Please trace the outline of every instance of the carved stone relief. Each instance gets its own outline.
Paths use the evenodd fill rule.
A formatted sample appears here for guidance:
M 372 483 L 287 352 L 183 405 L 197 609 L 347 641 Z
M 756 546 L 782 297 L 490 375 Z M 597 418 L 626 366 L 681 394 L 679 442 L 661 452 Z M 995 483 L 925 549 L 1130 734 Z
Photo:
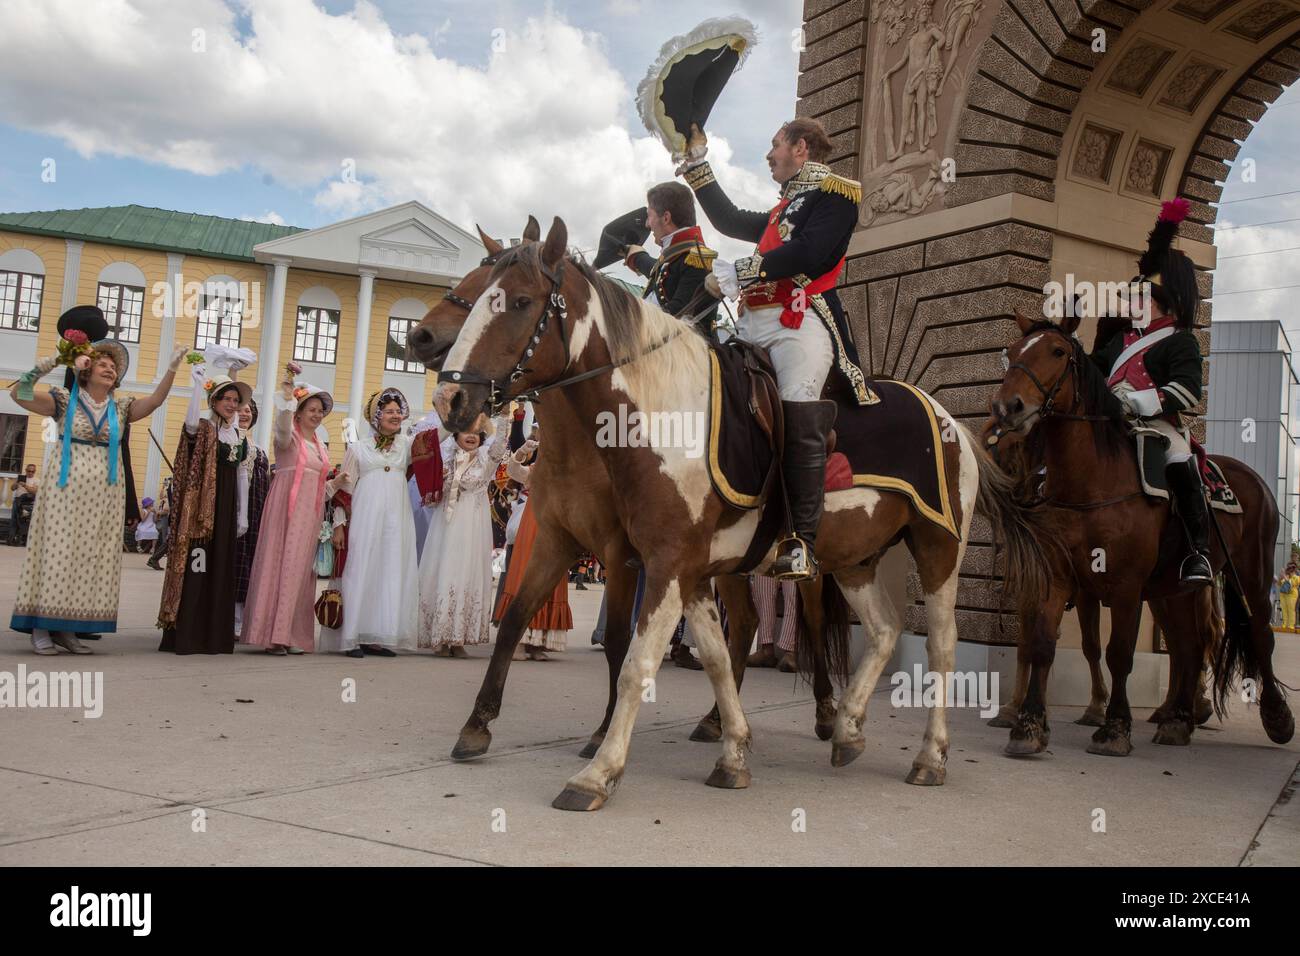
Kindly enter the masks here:
M 1224 75 L 1225 70 L 1219 67 L 1192 59 L 1183 64 L 1172 77 L 1158 101 L 1160 105 L 1191 113 L 1197 109 L 1206 94 Z
M 864 196 L 862 225 L 878 224 L 918 213 L 943 194 L 941 155 L 948 117 L 959 103 L 966 80 L 966 66 L 976 44 L 975 32 L 987 0 L 871 0 L 871 53 L 866 97 L 867 135 L 863 159 Z
M 1276 29 L 1300 16 L 1300 12 L 1294 7 L 1279 0 L 1267 0 L 1236 19 L 1225 28 L 1226 32 L 1257 43 Z
M 1072 165 L 1072 171 L 1080 176 L 1101 182 L 1109 181 L 1116 151 L 1122 135 L 1120 132 L 1086 122 L 1079 136 Z
M 1146 39 L 1138 39 L 1125 51 L 1119 63 L 1106 80 L 1106 86 L 1140 97 L 1144 96 L 1151 83 L 1159 72 L 1175 53 L 1172 49 Z
M 1223 12 L 1242 0 L 1182 0 L 1172 7 L 1173 11 L 1203 23 L 1210 22 Z
M 1160 196 L 1164 178 L 1172 152 L 1171 148 L 1145 140 L 1140 139 L 1134 149 L 1124 181 L 1124 188 L 1154 197 Z

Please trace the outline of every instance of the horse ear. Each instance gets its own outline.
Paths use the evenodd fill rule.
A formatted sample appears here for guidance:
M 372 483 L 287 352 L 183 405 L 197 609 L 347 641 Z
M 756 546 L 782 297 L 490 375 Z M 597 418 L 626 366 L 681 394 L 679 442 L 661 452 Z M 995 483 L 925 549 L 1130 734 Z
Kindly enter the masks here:
M 528 217 L 527 223 L 522 233 L 522 240 L 536 242 L 540 240 L 540 225 L 538 221 L 531 213 Z
M 1034 324 L 1034 320 L 1025 316 L 1017 306 L 1014 311 L 1014 318 L 1022 334 L 1022 335 L 1028 335 Z
M 567 248 L 567 227 L 559 217 L 555 217 L 542 249 L 541 257 L 543 262 L 548 269 L 554 270 L 565 256 Z
M 1076 311 L 1072 310 L 1070 314 L 1062 318 L 1059 324 L 1061 331 L 1068 335 L 1073 336 L 1077 330 L 1081 322 L 1081 317 Z
M 500 253 L 503 249 L 502 245 L 483 231 L 481 227 L 476 224 L 476 228 L 480 237 L 481 241 L 489 255 L 495 255 Z

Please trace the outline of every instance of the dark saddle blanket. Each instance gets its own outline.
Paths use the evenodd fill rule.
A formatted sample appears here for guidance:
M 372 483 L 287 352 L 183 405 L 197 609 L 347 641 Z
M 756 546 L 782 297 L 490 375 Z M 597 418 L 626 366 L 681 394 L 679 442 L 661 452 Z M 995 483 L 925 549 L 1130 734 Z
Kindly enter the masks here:
M 1167 441 L 1158 431 L 1138 425 L 1132 428 L 1136 442 L 1139 477 L 1145 494 L 1153 498 L 1169 499 L 1170 495 L 1165 472 Z M 1191 445 L 1200 466 L 1202 481 L 1208 490 L 1210 506 L 1225 513 L 1237 514 L 1242 513 L 1243 509 L 1220 466 L 1195 439 L 1191 439 Z
M 940 422 L 930 401 L 921 391 L 907 383 L 875 379 L 871 387 L 881 400 L 867 407 L 837 399 L 834 454 L 828 465 L 828 487 L 865 487 L 906 495 L 921 514 L 957 537 L 959 533 L 950 496 L 943 452 L 944 428 L 955 429 L 949 440 L 955 440 L 956 424 Z M 733 339 L 710 348 L 711 375 L 707 454 L 711 481 L 717 493 L 736 508 L 758 508 L 777 487 L 775 444 L 781 434 L 780 401 L 770 363 L 763 349 Z

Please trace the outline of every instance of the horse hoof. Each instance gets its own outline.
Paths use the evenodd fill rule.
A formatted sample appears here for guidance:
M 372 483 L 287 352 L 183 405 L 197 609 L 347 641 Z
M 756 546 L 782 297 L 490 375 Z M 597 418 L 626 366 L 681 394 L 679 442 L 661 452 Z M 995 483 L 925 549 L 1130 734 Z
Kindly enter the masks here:
M 1104 725 L 1104 711 L 1095 711 L 1089 708 L 1075 722 L 1076 725 L 1099 727 Z
M 1037 736 L 1019 738 L 1012 737 L 1008 742 L 1004 750 L 1005 754 L 1011 756 L 1033 756 L 1044 752 L 1047 746 L 1046 742 Z
M 722 735 L 720 726 L 705 718 L 700 721 L 690 735 L 689 740 L 696 742 L 703 742 L 714 743 L 719 741 Z
M 819 740 L 826 741 L 830 739 L 833 735 L 834 727 L 833 723 L 819 723 L 815 723 L 815 733 Z
M 706 781 L 706 785 L 717 788 L 726 789 L 743 789 L 749 787 L 752 777 L 751 772 L 747 769 L 732 770 L 721 766 L 716 766 Z
M 1123 757 L 1129 755 L 1132 750 L 1132 744 L 1128 733 L 1109 724 L 1097 730 L 1087 748 L 1088 753 L 1099 755 Z
M 552 802 L 552 807 L 559 810 L 585 812 L 599 810 L 605 803 L 605 797 L 570 787 L 566 787 Z
M 1194 711 L 1194 717 L 1197 724 L 1202 725 L 1209 721 L 1213 714 L 1213 706 L 1210 700 L 1206 697 L 1202 697 L 1197 701 Z
M 452 759 L 459 761 L 470 760 L 484 755 L 489 749 L 491 738 L 491 734 L 485 730 L 476 732 L 466 730 L 462 732 L 451 753 Z
M 946 776 L 946 768 L 934 768 L 913 766 L 905 779 L 906 783 L 919 786 L 940 786 L 944 784 Z
M 584 759 L 590 759 L 595 757 L 603 740 L 603 736 L 593 736 L 584 746 L 579 752 L 579 756 Z
M 1163 722 L 1159 725 L 1153 737 L 1153 742 L 1157 744 L 1176 746 L 1189 746 L 1193 729 L 1188 722 L 1184 720 L 1171 719 Z
M 1282 705 L 1280 716 L 1261 712 L 1261 720 L 1266 733 L 1271 741 L 1277 744 L 1286 744 L 1291 740 L 1294 734 L 1295 726 L 1294 718 L 1289 709 Z
M 832 748 L 831 762 L 833 767 L 841 767 L 846 766 L 858 758 L 865 751 L 865 740 L 853 740 L 833 743 Z
M 1010 729 L 1013 725 L 1011 719 L 1003 716 L 1000 714 L 987 721 L 987 726 L 1000 729 Z

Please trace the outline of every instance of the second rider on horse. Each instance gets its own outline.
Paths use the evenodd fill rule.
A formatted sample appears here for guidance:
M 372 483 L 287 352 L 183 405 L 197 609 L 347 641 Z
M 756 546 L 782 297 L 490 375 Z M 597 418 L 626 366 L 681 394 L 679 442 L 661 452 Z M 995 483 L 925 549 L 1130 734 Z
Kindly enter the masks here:
M 1189 434 L 1181 417 L 1201 401 L 1203 359 L 1193 328 L 1200 299 L 1193 260 L 1170 245 L 1188 208 L 1186 200 L 1166 201 L 1138 266 L 1144 294 L 1136 301 L 1144 307 L 1141 318 L 1101 318 L 1091 356 L 1132 421 L 1160 433 L 1167 441 L 1165 472 L 1176 510 L 1186 530 L 1191 549 L 1180 568 L 1181 581 L 1189 585 L 1208 584 L 1213 578 L 1208 552 L 1209 515 L 1200 475 L 1200 464 L 1190 445 Z

